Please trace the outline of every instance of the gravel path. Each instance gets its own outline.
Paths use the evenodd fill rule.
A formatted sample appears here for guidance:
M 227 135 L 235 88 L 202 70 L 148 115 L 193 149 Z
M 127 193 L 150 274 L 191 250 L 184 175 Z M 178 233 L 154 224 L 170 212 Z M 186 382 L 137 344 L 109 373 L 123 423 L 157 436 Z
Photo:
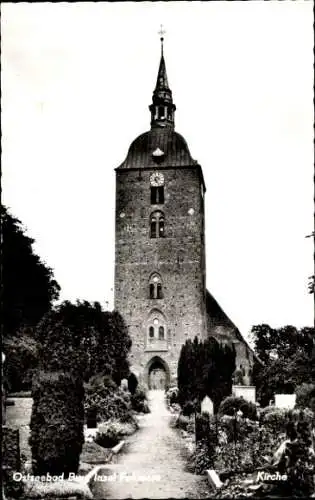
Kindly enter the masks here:
M 100 471 L 91 485 L 94 497 L 98 499 L 123 499 L 130 498 L 134 499 L 145 498 L 151 499 L 176 498 L 206 498 L 209 494 L 205 476 L 195 475 L 185 471 L 186 458 L 182 439 L 178 431 L 169 425 L 173 417 L 166 407 L 163 391 L 149 391 L 149 402 L 151 413 L 146 415 L 141 418 L 139 431 L 129 438 L 123 453 L 117 456 L 117 463 L 111 464 Z

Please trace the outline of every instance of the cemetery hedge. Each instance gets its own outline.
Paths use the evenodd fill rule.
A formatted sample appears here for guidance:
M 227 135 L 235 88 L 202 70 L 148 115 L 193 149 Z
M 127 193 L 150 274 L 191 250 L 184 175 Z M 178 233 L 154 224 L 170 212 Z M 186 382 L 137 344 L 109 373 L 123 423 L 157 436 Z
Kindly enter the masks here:
M 80 455 L 84 440 L 83 428 L 84 422 L 84 393 L 82 380 L 68 373 L 60 372 L 47 372 L 41 371 L 34 382 L 32 391 L 33 405 L 30 427 L 31 431 L 30 442 L 32 453 L 32 460 L 33 474 L 42 475 L 48 472 L 52 475 L 59 475 L 63 472 L 67 478 L 70 472 L 77 473 Z

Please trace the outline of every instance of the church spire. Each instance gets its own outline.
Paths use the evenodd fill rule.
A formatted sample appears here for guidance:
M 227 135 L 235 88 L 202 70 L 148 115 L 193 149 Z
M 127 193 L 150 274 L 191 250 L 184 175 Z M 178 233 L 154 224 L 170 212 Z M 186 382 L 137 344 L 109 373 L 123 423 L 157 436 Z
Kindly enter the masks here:
M 174 128 L 174 112 L 177 107 L 173 104 L 172 93 L 169 87 L 164 56 L 164 32 L 162 24 L 160 32 L 159 30 L 161 46 L 161 55 L 156 85 L 153 94 L 152 103 L 149 107 L 151 114 L 151 127 L 169 127 Z

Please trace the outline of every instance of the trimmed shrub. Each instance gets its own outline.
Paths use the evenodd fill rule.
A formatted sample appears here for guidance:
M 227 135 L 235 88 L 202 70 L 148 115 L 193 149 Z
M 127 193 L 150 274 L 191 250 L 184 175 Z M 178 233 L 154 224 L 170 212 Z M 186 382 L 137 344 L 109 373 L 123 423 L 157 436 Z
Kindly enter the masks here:
M 206 394 L 213 400 L 214 412 L 217 413 L 219 405 L 224 397 L 231 393 L 232 387 L 232 375 L 235 369 L 235 359 L 236 353 L 233 345 L 221 344 L 214 338 L 210 337 L 201 342 L 197 336 L 192 342 L 189 338 L 182 346 L 178 363 L 177 373 L 179 393 L 178 396 L 178 401 L 182 407 L 187 402 L 195 399 L 200 403 Z
M 77 473 L 80 455 L 84 439 L 83 427 L 84 423 L 84 408 L 83 404 L 84 392 L 81 380 L 60 372 L 40 372 L 34 382 L 32 391 L 33 401 L 32 413 L 30 425 L 31 432 L 30 443 L 32 454 L 33 474 L 38 475 L 43 475 L 49 472 L 52 476 L 64 473 L 67 478 L 70 472 Z
M 223 400 L 220 405 L 218 413 L 222 415 L 227 415 L 232 416 L 238 411 L 242 412 L 244 418 L 248 418 L 252 420 L 257 420 L 257 409 L 255 404 L 249 402 L 242 398 L 233 396 L 229 396 Z
M 310 384 L 304 383 L 299 386 L 295 389 L 296 395 L 296 407 L 303 408 L 309 408 L 313 411 L 315 412 L 315 384 Z

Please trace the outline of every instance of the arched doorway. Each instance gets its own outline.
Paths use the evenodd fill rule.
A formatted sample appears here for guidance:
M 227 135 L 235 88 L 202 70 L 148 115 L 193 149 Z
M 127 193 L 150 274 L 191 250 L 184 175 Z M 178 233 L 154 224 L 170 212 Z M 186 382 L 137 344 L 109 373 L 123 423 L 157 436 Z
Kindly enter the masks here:
M 157 357 L 152 358 L 150 362 L 148 363 L 147 368 L 147 381 L 149 390 L 165 390 L 165 389 L 169 383 L 169 370 L 167 365 L 161 358 Z

